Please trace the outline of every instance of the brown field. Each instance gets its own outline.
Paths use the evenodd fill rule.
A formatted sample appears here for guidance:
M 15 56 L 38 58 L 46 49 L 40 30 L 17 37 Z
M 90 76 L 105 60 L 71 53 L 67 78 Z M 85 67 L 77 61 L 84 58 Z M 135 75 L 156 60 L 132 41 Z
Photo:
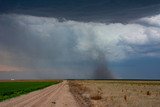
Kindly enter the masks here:
M 92 80 L 87 80 L 85 81 L 71 81 L 69 82 L 70 90 L 78 102 L 82 107 L 160 107 L 160 81 L 122 81 L 100 80 L 96 80 L 98 81 Z

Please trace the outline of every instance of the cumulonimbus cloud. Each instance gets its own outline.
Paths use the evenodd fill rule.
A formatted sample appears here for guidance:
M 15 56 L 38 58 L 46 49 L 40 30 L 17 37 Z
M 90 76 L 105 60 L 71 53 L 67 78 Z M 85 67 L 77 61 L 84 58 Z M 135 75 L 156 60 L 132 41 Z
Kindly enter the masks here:
M 106 23 L 80 22 L 68 20 L 64 20 L 63 22 L 58 21 L 56 18 L 40 17 L 26 15 L 9 14 L 0 15 L 0 37 L 1 57 L 3 57 L 2 52 L 2 48 L 18 56 L 24 56 L 35 60 L 41 63 L 40 59 L 49 63 L 60 62 L 67 62 L 65 61 L 72 62 L 85 60 L 92 59 L 96 59 L 97 55 L 97 49 L 105 53 L 105 55 L 109 61 L 117 61 L 125 59 L 131 56 L 144 56 L 148 55 L 158 57 L 160 56 L 160 49 L 158 46 L 160 43 L 160 24 L 159 15 L 151 17 L 147 17 L 137 20 L 136 23 L 127 23 L 129 24 L 116 23 L 104 24 Z M 157 26 L 146 26 L 141 22 L 151 24 Z

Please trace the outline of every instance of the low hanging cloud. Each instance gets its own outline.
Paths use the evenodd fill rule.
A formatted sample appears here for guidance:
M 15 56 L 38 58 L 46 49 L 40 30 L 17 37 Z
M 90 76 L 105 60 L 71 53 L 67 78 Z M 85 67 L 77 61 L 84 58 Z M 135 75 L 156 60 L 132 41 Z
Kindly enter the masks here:
M 4 14 L 0 16 L 0 60 L 0 64 L 19 65 L 29 67 L 39 67 L 46 68 L 56 66 L 72 66 L 75 64 L 81 65 L 87 62 L 88 63 L 92 62 L 98 58 L 100 52 L 102 52 L 108 61 L 120 61 L 132 57 L 140 57 L 145 56 L 160 57 L 160 21 L 159 19 L 160 15 L 149 17 L 139 19 L 134 22 L 126 24 L 118 23 L 112 23 L 108 24 L 102 23 L 84 22 L 80 22 L 68 20 L 59 21 L 56 18 L 40 17 L 26 15 L 10 14 Z
M 157 16 L 153 16 L 142 18 L 138 21 L 143 22 L 151 26 L 155 26 L 160 27 L 160 15 L 155 15 Z

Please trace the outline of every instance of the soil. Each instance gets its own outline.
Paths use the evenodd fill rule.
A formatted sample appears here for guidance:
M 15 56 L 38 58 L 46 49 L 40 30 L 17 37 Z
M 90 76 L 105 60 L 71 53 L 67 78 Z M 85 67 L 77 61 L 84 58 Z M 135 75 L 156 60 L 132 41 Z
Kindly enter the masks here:
M 122 81 L 116 80 L 118 81 L 106 80 L 85 80 L 81 81 L 75 80 L 77 81 L 69 81 L 69 83 L 70 89 L 78 103 L 82 106 L 80 107 L 160 107 L 160 81 Z

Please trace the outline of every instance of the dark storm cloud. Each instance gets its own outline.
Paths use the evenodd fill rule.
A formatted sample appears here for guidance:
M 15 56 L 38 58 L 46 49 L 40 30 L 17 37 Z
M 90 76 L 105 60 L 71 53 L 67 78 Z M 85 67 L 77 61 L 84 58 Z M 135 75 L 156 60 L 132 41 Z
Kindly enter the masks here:
M 31 59 L 34 58 L 33 63 L 37 62 L 41 63 L 49 62 L 46 65 L 51 65 L 58 62 L 62 63 L 79 63 L 82 61 L 87 62 L 91 59 L 95 59 L 99 55 L 99 51 L 104 52 L 108 60 L 117 60 L 127 58 L 129 52 L 132 53 L 140 54 L 141 46 L 144 52 L 145 47 L 150 46 L 150 50 L 155 48 L 157 51 L 156 45 L 159 44 L 159 27 L 145 26 L 138 24 L 126 24 L 116 23 L 112 24 L 94 23 L 87 23 L 65 20 L 67 21 L 61 22 L 55 18 L 41 17 L 37 17 L 33 16 L 12 14 L 6 15 L 0 15 L 0 33 L 1 31 L 0 38 L 0 46 L 7 51 L 14 53 L 21 54 L 17 56 L 25 56 Z M 149 19 L 148 23 L 154 23 L 158 24 L 159 15 L 152 17 L 147 19 Z M 46 64 L 39 64 L 44 65 Z
M 0 64 L 4 66 L 20 66 L 19 68 L 24 67 L 27 72 L 18 73 L 14 72 L 15 78 L 62 78 L 88 78 L 86 79 L 95 78 L 114 78 L 115 76 L 107 66 L 107 62 L 119 62 L 130 58 L 151 57 L 160 57 L 159 47 L 160 41 L 160 1 L 158 0 L 153 1 L 149 0 L 103 0 L 100 2 L 96 0 L 61 0 L 48 1 L 40 0 L 16 0 L 12 1 L 6 0 L 0 0 Z M 10 73 L 3 73 L 4 76 L 8 75 Z M 0 75 L 0 79 L 4 77 Z
M 76 67 L 89 65 L 88 63 L 94 64 L 90 62 L 88 58 L 82 55 L 77 51 L 76 50 L 77 41 L 77 37 L 73 31 L 72 30 L 72 23 L 70 24 L 65 23 L 67 22 L 62 23 L 57 20 L 54 18 L 48 18 L 42 17 L 44 18 L 30 16 L 8 15 L 1 15 L 0 18 L 0 49 L 0 53 L 1 59 L 0 64 L 17 65 L 23 66 L 40 70 L 40 69 L 49 68 L 51 72 L 53 67 L 54 69 L 61 67 L 67 71 L 67 70 L 66 66 L 75 70 L 77 68 Z M 4 56 L 8 56 L 4 58 L 3 59 Z
M 55 17 L 63 20 L 63 18 L 72 20 L 83 21 L 105 22 L 107 23 L 110 22 L 121 22 L 125 23 L 132 20 L 143 17 L 157 14 L 160 10 L 160 1 L 158 0 L 28 0 L 0 0 L 0 13 L 15 13 L 32 15 L 36 16 L 40 16 Z

